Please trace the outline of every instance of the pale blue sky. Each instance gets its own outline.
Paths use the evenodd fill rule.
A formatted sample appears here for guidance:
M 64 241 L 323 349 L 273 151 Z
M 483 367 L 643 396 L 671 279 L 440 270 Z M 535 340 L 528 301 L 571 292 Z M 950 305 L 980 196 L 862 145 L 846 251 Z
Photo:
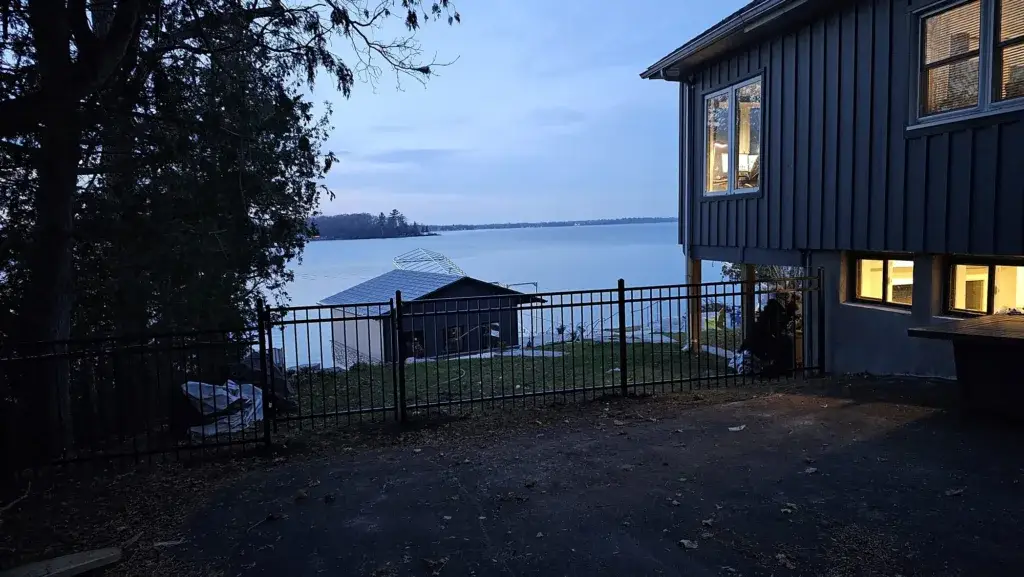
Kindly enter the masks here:
M 398 92 L 393 75 L 385 75 L 376 87 L 358 82 L 349 101 L 318 88 L 317 97 L 334 101 L 333 134 L 327 146 L 341 156 L 325 183 L 338 197 L 321 203 L 324 214 L 401 210 L 411 219 L 434 224 L 577 219 L 675 215 L 677 209 L 678 85 L 638 78 L 644 68 L 741 6 L 744 0 L 632 0 L 626 3 L 577 0 L 462 0 L 457 3 L 464 22 L 454 27 L 432 24 L 416 35 L 429 55 L 437 54 L 437 61 L 458 60 L 423 85 L 406 78 Z

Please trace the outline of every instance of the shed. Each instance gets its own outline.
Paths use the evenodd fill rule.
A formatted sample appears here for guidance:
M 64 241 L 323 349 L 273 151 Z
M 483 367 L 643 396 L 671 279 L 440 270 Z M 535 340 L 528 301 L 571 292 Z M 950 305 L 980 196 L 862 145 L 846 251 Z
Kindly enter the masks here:
M 395 355 L 394 335 L 399 332 L 404 342 L 404 357 L 428 358 L 486 351 L 495 348 L 517 346 L 520 341 L 519 326 L 520 306 L 528 302 L 543 302 L 543 300 L 497 284 L 466 276 L 398 269 L 387 272 L 322 300 L 319 304 L 331 307 L 332 327 L 332 344 L 335 366 L 347 368 L 358 362 L 371 363 L 390 362 Z M 399 290 L 402 296 L 402 328 L 396 332 L 390 304 Z

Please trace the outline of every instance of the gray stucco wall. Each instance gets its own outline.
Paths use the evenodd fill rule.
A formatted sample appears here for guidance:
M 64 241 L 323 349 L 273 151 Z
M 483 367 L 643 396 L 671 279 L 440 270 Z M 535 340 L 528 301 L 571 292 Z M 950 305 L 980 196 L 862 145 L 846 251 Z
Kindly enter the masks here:
M 810 254 L 809 263 L 811 267 L 822 267 L 824 272 L 825 354 L 827 370 L 834 373 L 900 374 L 951 378 L 955 376 L 952 346 L 947 342 L 910 338 L 906 329 L 950 321 L 942 316 L 944 261 L 941 255 L 922 255 L 914 257 L 914 278 L 913 307 L 910 311 L 849 301 L 847 282 L 854 282 L 845 263 L 847 254 L 835 251 L 815 251 Z M 815 306 L 809 306 L 805 323 L 815 323 Z M 815 344 L 810 344 L 810 350 L 815 352 Z

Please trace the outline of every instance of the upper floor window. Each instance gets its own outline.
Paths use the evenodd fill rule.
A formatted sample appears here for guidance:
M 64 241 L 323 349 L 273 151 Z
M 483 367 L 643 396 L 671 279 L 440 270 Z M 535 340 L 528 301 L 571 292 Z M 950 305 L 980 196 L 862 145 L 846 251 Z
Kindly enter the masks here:
M 1024 0 L 970 0 L 944 5 L 921 16 L 919 31 L 920 51 L 920 80 L 916 115 L 922 119 L 945 114 L 981 112 L 996 108 L 1004 103 L 1024 96 Z
M 762 116 L 762 80 L 758 78 L 728 88 L 705 97 L 705 117 L 706 137 L 704 190 L 706 195 L 715 195 L 758 191 L 760 184 L 760 171 Z
M 1013 309 L 1024 309 L 1024 266 L 1004 266 L 992 264 L 970 263 L 952 265 L 950 284 L 950 300 L 949 307 L 951 311 L 987 314 L 991 314 Z

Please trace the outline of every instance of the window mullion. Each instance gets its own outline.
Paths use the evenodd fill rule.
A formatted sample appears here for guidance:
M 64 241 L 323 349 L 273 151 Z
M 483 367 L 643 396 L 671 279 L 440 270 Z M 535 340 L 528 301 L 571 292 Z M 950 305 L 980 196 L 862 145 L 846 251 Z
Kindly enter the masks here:
M 978 105 L 981 110 L 987 109 L 993 102 L 992 95 L 994 91 L 994 80 L 992 65 L 995 56 L 994 47 L 996 39 L 995 30 L 995 3 L 999 0 L 982 0 L 981 9 L 982 18 L 979 43 L 979 82 Z
M 737 163 L 735 140 L 735 131 L 737 107 L 736 98 L 736 87 L 734 86 L 729 89 L 729 115 L 728 144 L 727 148 L 728 154 L 728 191 L 731 193 L 735 191 L 736 185 L 736 180 L 735 167 Z
M 996 266 L 994 264 L 988 266 L 986 290 L 986 314 L 991 315 L 994 311 L 994 307 L 996 270 Z

